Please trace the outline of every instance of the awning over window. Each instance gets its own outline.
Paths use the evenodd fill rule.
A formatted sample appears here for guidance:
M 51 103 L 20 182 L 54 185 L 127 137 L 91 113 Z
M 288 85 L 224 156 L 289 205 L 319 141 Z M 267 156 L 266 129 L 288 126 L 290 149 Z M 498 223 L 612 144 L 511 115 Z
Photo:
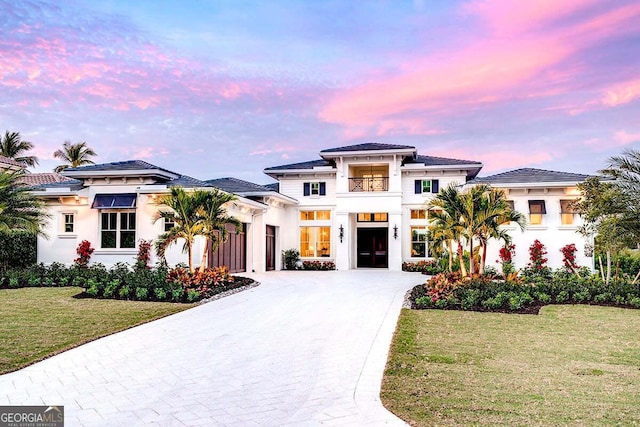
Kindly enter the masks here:
M 543 200 L 530 200 L 529 203 L 529 210 L 530 214 L 547 214 L 546 210 L 545 201 Z
M 128 208 L 132 208 L 136 206 L 136 198 L 137 198 L 135 193 L 126 193 L 122 194 L 97 194 L 95 197 L 91 207 L 98 209 L 105 209 Z

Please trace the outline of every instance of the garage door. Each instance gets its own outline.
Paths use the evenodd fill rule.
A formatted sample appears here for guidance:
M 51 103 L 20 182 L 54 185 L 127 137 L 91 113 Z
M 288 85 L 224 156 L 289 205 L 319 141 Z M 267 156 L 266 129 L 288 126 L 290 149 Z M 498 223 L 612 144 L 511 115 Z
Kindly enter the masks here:
M 239 233 L 233 225 L 227 225 L 228 235 L 228 240 L 220 244 L 214 253 L 210 252 L 209 261 L 209 266 L 227 266 L 231 273 L 246 272 L 246 224 L 243 223 Z

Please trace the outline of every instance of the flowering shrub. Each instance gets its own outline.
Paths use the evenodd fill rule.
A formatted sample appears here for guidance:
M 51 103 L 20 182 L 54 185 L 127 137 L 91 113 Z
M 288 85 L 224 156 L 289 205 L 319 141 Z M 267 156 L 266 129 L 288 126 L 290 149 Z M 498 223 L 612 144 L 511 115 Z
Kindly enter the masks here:
M 439 273 L 440 271 L 437 261 L 433 260 L 423 260 L 425 261 L 411 262 L 403 262 L 402 266 L 402 270 L 409 272 L 420 272 L 431 275 Z
M 563 263 L 566 269 L 569 271 L 575 272 L 579 267 L 576 263 L 576 257 L 575 257 L 577 250 L 575 244 L 569 244 L 560 249 L 563 255 Z
M 151 249 L 152 241 L 140 240 L 138 247 L 138 253 L 136 259 L 135 268 L 140 269 L 150 269 Z
M 530 259 L 529 267 L 535 270 L 540 270 L 545 268 L 548 260 L 545 256 L 547 253 L 546 247 L 537 239 L 536 239 L 529 249 Z
M 453 297 L 453 292 L 463 283 L 460 275 L 457 271 L 452 273 L 439 273 L 428 280 L 424 285 L 426 291 L 426 295 L 430 301 L 424 301 L 428 305 L 432 304 L 438 306 L 440 300 L 444 303 Z
M 334 261 L 303 261 L 302 268 L 305 270 L 335 270 L 336 268 Z
M 501 248 L 499 252 L 499 261 L 498 261 L 501 265 L 502 271 L 505 277 L 510 275 L 513 271 L 513 258 L 515 255 L 515 245 L 506 245 Z
M 169 270 L 167 277 L 167 282 L 177 284 L 181 284 L 187 294 L 193 291 L 197 292 L 199 297 L 204 297 L 218 293 L 221 291 L 226 290 L 226 286 L 234 282 L 234 279 L 226 266 L 207 269 L 202 272 L 198 271 L 190 273 L 187 267 L 177 267 Z
M 83 240 L 78 246 L 76 250 L 78 257 L 74 261 L 74 265 L 78 267 L 86 268 L 88 266 L 91 256 L 95 249 L 91 247 L 91 243 L 87 240 Z

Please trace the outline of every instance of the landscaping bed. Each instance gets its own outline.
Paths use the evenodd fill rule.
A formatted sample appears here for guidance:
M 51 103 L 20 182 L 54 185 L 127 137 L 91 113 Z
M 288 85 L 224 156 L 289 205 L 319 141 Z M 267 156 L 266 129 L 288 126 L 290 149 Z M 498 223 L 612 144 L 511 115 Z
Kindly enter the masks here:
M 88 265 L 74 265 L 69 267 L 59 263 L 53 263 L 49 265 L 40 264 L 27 268 L 10 270 L 0 274 L 0 288 L 11 289 L 27 287 L 55 287 L 76 286 L 84 289 L 84 297 L 163 302 L 196 302 L 230 290 L 242 287 L 254 281 L 248 277 L 233 277 L 225 267 L 217 267 L 206 269 L 202 272 L 196 271 L 192 273 L 184 266 L 170 268 L 165 265 L 159 265 L 152 267 L 135 265 L 131 266 L 125 263 L 118 263 L 109 269 L 99 263 Z
M 433 276 L 424 284 L 418 285 L 411 290 L 409 297 L 410 307 L 414 309 L 430 309 L 465 310 L 487 312 L 504 312 L 537 314 L 541 307 L 551 304 L 585 304 L 636 308 L 640 308 L 640 285 L 626 279 L 611 280 L 608 284 L 598 276 L 582 270 L 582 276 L 563 270 L 546 270 L 542 275 L 527 275 L 526 271 L 524 277 L 515 277 L 511 280 L 497 279 L 485 276 L 478 276 L 471 278 L 462 278 L 458 273 L 443 273 Z

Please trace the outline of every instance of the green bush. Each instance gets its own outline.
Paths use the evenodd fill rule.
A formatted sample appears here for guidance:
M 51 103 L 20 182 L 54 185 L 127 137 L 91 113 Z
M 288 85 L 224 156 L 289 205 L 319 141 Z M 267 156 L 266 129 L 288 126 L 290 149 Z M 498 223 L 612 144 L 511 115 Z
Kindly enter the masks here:
M 22 232 L 11 231 L 7 233 L 0 233 L 0 270 L 5 271 L 12 269 L 23 269 L 36 264 L 37 260 L 37 238 L 34 234 Z

